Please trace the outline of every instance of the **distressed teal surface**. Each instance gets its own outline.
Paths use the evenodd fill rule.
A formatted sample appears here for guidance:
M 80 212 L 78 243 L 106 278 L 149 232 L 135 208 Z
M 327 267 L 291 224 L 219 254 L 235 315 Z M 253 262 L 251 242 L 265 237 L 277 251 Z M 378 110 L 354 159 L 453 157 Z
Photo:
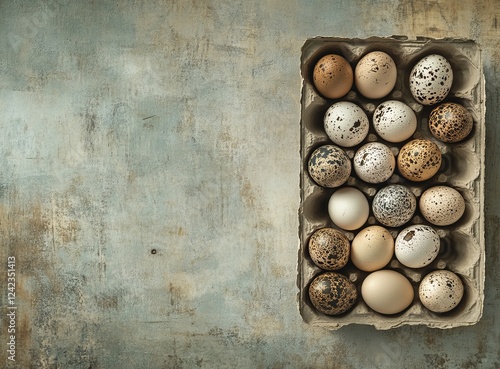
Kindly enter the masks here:
M 498 24 L 500 5 L 497 1 L 322 1 L 92 1 L 42 0 L 0 2 L 0 234 L 2 266 L 10 255 L 16 256 L 18 321 L 15 365 L 7 361 L 5 349 L 0 352 L 0 362 L 10 368 L 342 368 L 395 368 L 405 361 L 404 368 L 500 368 L 499 263 L 500 186 L 497 164 L 500 134 L 498 130 L 500 43 Z M 393 34 L 436 37 L 452 36 L 476 39 L 482 46 L 486 84 L 487 156 L 486 211 L 487 269 L 485 308 L 482 320 L 475 326 L 441 331 L 417 326 L 379 332 L 367 326 L 352 326 L 333 332 L 310 327 L 301 321 L 296 300 L 299 189 L 300 53 L 305 39 L 319 35 L 349 37 L 389 36 Z M 6 317 L 2 312 L 1 340 L 6 342 Z M 6 294 L 2 290 L 2 306 L 6 305 Z

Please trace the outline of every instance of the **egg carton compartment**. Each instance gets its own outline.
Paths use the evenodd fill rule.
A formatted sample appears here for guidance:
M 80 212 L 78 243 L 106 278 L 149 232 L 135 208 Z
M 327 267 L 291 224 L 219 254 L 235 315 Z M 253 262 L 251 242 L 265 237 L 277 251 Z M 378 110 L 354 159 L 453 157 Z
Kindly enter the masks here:
M 301 158 L 300 181 L 301 201 L 299 212 L 298 293 L 299 310 L 304 322 L 329 329 L 338 329 L 349 324 L 365 324 L 384 330 L 406 325 L 421 325 L 443 329 L 476 324 L 480 319 L 483 311 L 485 267 L 484 223 L 485 91 L 480 48 L 474 41 L 461 39 L 433 39 L 421 37 L 411 40 L 402 36 L 350 39 L 331 37 L 318 37 L 307 40 L 302 48 L 301 63 L 302 86 L 301 111 Z M 339 315 L 327 315 L 318 311 L 309 299 L 308 288 L 314 277 L 327 271 L 314 264 L 308 250 L 309 239 L 316 230 L 327 227 L 340 230 L 351 242 L 359 231 L 370 225 L 380 225 L 389 230 L 394 238 L 406 227 L 418 224 L 430 225 L 440 236 L 440 251 L 432 263 L 421 268 L 407 268 L 394 257 L 383 269 L 395 270 L 404 275 L 410 282 L 414 291 L 414 300 L 403 312 L 391 315 L 377 313 L 363 301 L 360 290 L 364 279 L 370 274 L 355 267 L 350 260 L 345 267 L 335 272 L 345 275 L 356 287 L 359 296 L 353 307 Z M 388 146 L 396 158 L 404 144 L 416 138 L 428 139 L 438 146 L 442 154 L 441 168 L 433 177 L 421 182 L 409 181 L 402 176 L 397 167 L 391 177 L 383 183 L 373 184 L 362 181 L 352 168 L 350 177 L 344 185 L 334 188 L 320 187 L 311 177 L 308 171 L 308 160 L 315 149 L 323 145 L 333 144 L 324 130 L 323 117 L 332 104 L 341 101 L 351 102 L 361 107 L 370 121 L 369 133 L 362 142 L 351 147 L 342 147 L 352 162 L 357 149 L 369 142 L 381 142 Z M 471 114 L 474 122 L 472 132 L 462 141 L 450 144 L 439 141 L 429 132 L 428 121 L 430 113 L 438 104 L 428 106 L 419 103 L 410 92 L 409 83 L 410 71 L 419 60 L 430 54 L 440 54 L 450 62 L 453 72 L 453 82 L 449 94 L 441 103 L 454 102 L 463 105 Z M 348 93 L 341 98 L 327 99 L 317 91 L 313 81 L 313 70 L 319 59 L 328 54 L 342 55 L 354 69 L 360 58 L 372 51 L 383 51 L 392 57 L 397 67 L 396 85 L 387 96 L 377 99 L 369 99 L 361 95 L 354 84 Z M 458 275 L 464 286 L 464 294 L 458 306 L 445 313 L 435 313 L 423 306 L 419 298 L 418 289 L 420 283 L 427 274 L 436 270 L 449 270 Z M 388 184 L 400 184 L 410 189 L 417 201 L 417 208 L 410 221 L 400 227 L 387 227 L 377 221 L 371 208 L 375 194 Z M 376 106 L 387 100 L 398 100 L 410 106 L 417 118 L 417 129 L 411 137 L 399 143 L 387 142 L 374 131 L 372 120 Z M 465 212 L 457 222 L 448 226 L 437 226 L 428 222 L 421 213 L 418 204 L 422 193 L 429 188 L 442 185 L 456 189 L 465 200 Z M 334 192 L 343 187 L 358 188 L 366 197 L 370 206 L 370 213 L 365 225 L 349 232 L 335 225 L 328 215 L 328 200 Z

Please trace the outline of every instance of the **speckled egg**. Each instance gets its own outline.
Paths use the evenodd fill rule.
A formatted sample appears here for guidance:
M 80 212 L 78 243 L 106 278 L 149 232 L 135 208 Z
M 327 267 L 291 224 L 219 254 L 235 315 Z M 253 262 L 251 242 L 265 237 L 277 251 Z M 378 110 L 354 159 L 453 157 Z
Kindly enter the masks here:
M 432 110 L 432 111 L 429 117 L 429 128 L 433 136 L 442 141 L 448 143 L 456 143 L 466 138 L 472 130 L 473 126 L 473 119 L 471 113 L 466 108 L 459 104 L 455 103 L 443 103 Z
M 324 116 L 324 128 L 329 138 L 336 144 L 345 147 L 352 147 L 362 142 L 368 134 L 369 128 L 369 121 L 367 116 L 361 107 L 353 103 L 345 101 L 335 103 L 329 107 Z
M 397 162 L 399 171 L 403 177 L 409 180 L 417 182 L 428 180 L 437 173 L 441 166 L 442 156 L 440 149 L 434 142 L 424 139 L 415 139 L 405 144 L 401 149 L 399 153 Z
M 421 59 L 413 68 L 410 73 L 409 80 L 409 84 L 410 90 L 414 98 L 420 103 L 424 105 L 432 105 L 441 102 L 448 94 L 451 88 L 453 80 L 453 73 L 451 65 L 445 57 L 435 54 L 431 54 Z
M 417 126 L 417 119 L 414 111 L 406 104 L 400 101 L 394 100 L 389 100 L 378 105 L 374 112 L 373 119 L 373 126 L 378 135 L 383 139 L 390 142 L 401 142 L 411 137 L 415 133 Z
M 455 308 L 460 302 L 464 294 L 464 286 L 462 281 L 458 275 L 448 270 L 436 270 L 426 275 L 422 280 L 419 286 L 419 297 L 422 304 L 428 309 L 434 312 L 439 313 L 447 312 Z
M 309 253 L 312 260 L 318 267 L 327 270 L 337 270 L 343 268 L 348 262 L 350 254 L 350 243 L 347 237 L 343 233 L 336 229 L 332 228 L 322 228 L 317 230 L 316 230 L 310 238 L 308 245 Z
M 308 170 L 311 177 L 318 185 L 325 187 L 332 188 L 340 186 L 347 181 L 351 173 L 351 162 L 344 150 L 334 145 L 323 145 L 314 150 L 308 162 Z
M 364 181 L 370 183 L 380 183 L 388 180 L 392 175 L 395 169 L 396 161 L 394 156 L 390 148 L 383 144 L 378 142 L 373 142 L 363 145 L 356 153 L 353 162 L 355 171 L 359 178 Z
M 461 218 L 465 211 L 465 201 L 462 195 L 454 188 L 447 186 L 434 186 L 423 192 L 419 201 L 419 208 L 421 213 L 426 220 L 435 225 L 442 226 L 447 226 L 456 222 Z
M 419 224 L 410 226 L 402 230 L 398 235 L 395 242 L 395 254 L 397 259 L 404 265 L 411 268 L 421 268 L 432 263 L 439 253 L 440 247 L 440 238 L 436 231 L 431 227 L 427 225 L 423 225 Z
M 313 73 L 313 82 L 319 93 L 325 97 L 331 99 L 339 98 L 347 94 L 353 85 L 353 71 L 351 66 L 345 58 L 339 55 L 329 54 L 322 57 L 316 64 Z
M 383 227 L 374 225 L 362 229 L 353 239 L 351 247 L 351 260 L 357 268 L 364 271 L 371 272 L 385 267 L 391 260 L 394 253 L 394 240 L 390 232 Z
M 358 295 L 355 285 L 346 277 L 340 273 L 332 272 L 326 272 L 314 278 L 309 287 L 309 293 L 310 301 L 317 310 L 328 315 L 339 315 L 349 310 L 356 302 Z
M 373 200 L 372 205 L 373 214 L 377 220 L 385 226 L 394 227 L 402 226 L 410 220 L 414 214 L 416 209 L 416 199 L 414 195 L 407 187 L 397 184 L 384 187 L 377 192 Z
M 397 70 L 396 65 L 391 56 L 384 52 L 380 51 L 374 51 L 363 56 L 357 64 L 355 70 L 355 83 L 358 90 L 363 96 L 372 99 L 379 99 L 389 94 L 395 86 L 397 78 Z

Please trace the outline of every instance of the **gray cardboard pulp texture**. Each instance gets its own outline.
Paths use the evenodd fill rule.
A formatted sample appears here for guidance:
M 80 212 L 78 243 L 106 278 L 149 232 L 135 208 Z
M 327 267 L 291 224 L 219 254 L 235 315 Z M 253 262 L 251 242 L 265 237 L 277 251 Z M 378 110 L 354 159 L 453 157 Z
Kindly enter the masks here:
M 300 178 L 301 198 L 299 217 L 298 293 L 299 311 L 304 321 L 312 325 L 334 330 L 350 324 L 372 325 L 377 329 L 384 330 L 406 325 L 423 325 L 443 329 L 476 324 L 481 319 L 483 307 L 485 270 L 484 216 L 485 103 L 485 87 L 480 48 L 474 41 L 463 39 L 440 39 L 418 38 L 411 40 L 401 36 L 362 39 L 351 39 L 328 37 L 318 37 L 307 40 L 302 48 L 301 63 L 302 84 L 301 111 L 301 171 Z M 413 303 L 403 312 L 393 315 L 385 315 L 374 312 L 363 302 L 360 291 L 361 283 L 368 274 L 354 267 L 351 262 L 339 271 L 353 281 L 358 291 L 358 299 L 353 308 L 340 316 L 330 316 L 318 312 L 309 300 L 308 287 L 312 279 L 323 271 L 312 262 L 308 254 L 308 240 L 314 231 L 323 227 L 336 227 L 330 219 L 327 210 L 328 199 L 336 189 L 324 188 L 315 184 L 308 174 L 307 161 L 313 150 L 323 144 L 331 143 L 323 128 L 323 117 L 327 108 L 337 101 L 346 100 L 361 105 L 370 119 L 370 132 L 361 145 L 369 141 L 382 141 L 375 133 L 371 124 L 371 115 L 378 104 L 391 98 L 405 102 L 416 112 L 419 126 L 413 138 L 421 137 L 433 140 L 439 147 L 443 156 L 443 163 L 438 173 L 428 181 L 417 183 L 408 181 L 396 174 L 389 182 L 408 186 L 418 199 L 423 190 L 434 185 L 443 184 L 457 189 L 463 196 L 466 202 L 466 211 L 457 223 L 447 227 L 434 227 L 440 236 L 441 246 L 439 254 L 432 264 L 420 269 L 405 268 L 394 256 L 386 268 L 401 272 L 410 280 L 415 292 Z M 447 58 L 453 68 L 454 80 L 450 93 L 444 101 L 459 102 L 471 112 L 474 120 L 474 127 L 469 137 L 462 142 L 453 144 L 445 144 L 433 138 L 428 129 L 428 116 L 433 107 L 419 105 L 408 90 L 408 81 L 411 67 L 424 56 L 435 53 L 440 54 Z M 316 91 L 312 81 L 312 74 L 315 63 L 326 54 L 340 54 L 348 60 L 353 68 L 361 57 L 371 51 L 384 51 L 392 56 L 398 68 L 398 80 L 392 92 L 383 99 L 370 101 L 359 95 L 354 88 L 343 98 L 336 100 L 325 99 Z M 436 269 L 446 269 L 455 272 L 463 280 L 465 292 L 459 305 L 448 313 L 438 314 L 427 310 L 420 302 L 418 296 L 418 285 L 426 274 Z M 381 185 L 369 185 L 359 180 L 353 171 L 346 185 L 354 186 L 364 192 L 370 202 Z M 414 218 L 402 227 L 390 229 L 394 238 L 402 228 L 412 224 L 427 224 L 417 209 Z M 366 225 L 378 224 L 371 212 Z M 387 143 L 393 150 L 398 150 L 406 141 L 400 144 Z M 357 147 L 346 149 L 347 154 L 352 158 Z M 356 232 L 343 231 L 351 241 Z

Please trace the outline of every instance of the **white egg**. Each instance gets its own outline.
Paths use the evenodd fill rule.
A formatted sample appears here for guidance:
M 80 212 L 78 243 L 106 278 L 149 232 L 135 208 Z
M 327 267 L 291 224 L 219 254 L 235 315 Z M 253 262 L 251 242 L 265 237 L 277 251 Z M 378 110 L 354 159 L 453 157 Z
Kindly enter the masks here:
M 345 230 L 355 230 L 364 225 L 368 218 L 369 214 L 369 206 L 368 201 L 364 194 L 359 190 L 353 187 L 343 187 L 333 193 L 328 202 L 328 212 L 331 219 L 337 226 Z
M 410 73 L 409 82 L 410 91 L 415 99 L 420 103 L 424 105 L 433 105 L 443 100 L 448 94 L 451 88 L 453 81 L 453 71 L 451 65 L 445 57 L 436 54 L 432 54 L 421 59 L 413 68 Z
M 352 147 L 362 142 L 368 134 L 369 128 L 369 121 L 367 116 L 361 107 L 353 103 L 345 101 L 343 101 L 332 104 L 326 112 L 324 118 L 324 125 L 325 131 L 331 140 L 338 145 L 345 147 Z
M 361 270 L 371 272 L 385 267 L 390 261 L 394 253 L 394 240 L 390 232 L 386 229 L 380 226 L 370 226 L 363 229 L 356 235 L 351 244 L 351 260 L 356 267 Z
M 404 265 L 411 268 L 420 268 L 430 264 L 438 255 L 440 248 L 440 239 L 438 234 L 432 227 L 425 225 L 413 225 L 406 228 L 399 233 L 395 242 L 395 254 L 397 259 Z
M 461 218 L 465 211 L 465 201 L 460 192 L 449 186 L 435 186 L 426 190 L 421 196 L 419 202 L 419 207 L 422 214 L 426 220 L 435 225 L 442 226 L 447 226 L 456 222 Z
M 392 270 L 380 270 L 369 274 L 364 280 L 361 287 L 361 292 L 364 302 L 372 309 L 383 314 L 394 314 L 399 313 L 406 309 L 413 301 L 414 295 L 414 291 L 410 282 L 404 275 Z
M 396 163 L 395 157 L 389 147 L 379 142 L 371 142 L 364 145 L 356 152 L 353 163 L 355 171 L 359 178 L 364 181 L 370 183 L 380 183 L 388 180 L 392 175 L 395 169 Z
M 430 310 L 437 313 L 442 313 L 447 312 L 455 308 L 460 302 L 464 293 L 464 287 L 463 283 L 458 275 L 448 270 L 436 270 L 426 275 L 422 280 L 419 286 L 419 296 L 420 300 L 425 307 Z
M 394 100 L 388 100 L 377 106 L 374 112 L 373 119 L 373 126 L 378 135 L 383 139 L 390 142 L 401 142 L 411 137 L 415 133 L 417 126 L 417 118 L 414 111 L 406 104 L 400 101 Z

